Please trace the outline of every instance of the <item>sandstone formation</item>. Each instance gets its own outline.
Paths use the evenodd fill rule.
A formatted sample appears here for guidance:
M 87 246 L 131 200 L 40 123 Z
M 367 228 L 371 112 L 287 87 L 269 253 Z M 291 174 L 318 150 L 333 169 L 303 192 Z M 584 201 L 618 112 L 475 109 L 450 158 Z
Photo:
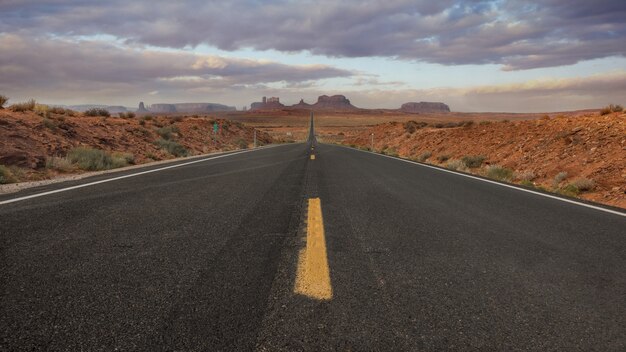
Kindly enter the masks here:
M 137 112 L 141 113 L 142 112 L 148 112 L 148 111 L 145 107 L 144 102 L 140 102 L 138 107 Z
M 331 96 L 323 95 L 318 97 L 318 101 L 311 107 L 316 110 L 354 110 L 359 109 L 351 104 L 349 99 L 342 95 L 335 95 Z
M 263 97 L 261 102 L 255 102 L 251 104 L 251 106 L 250 110 L 270 110 L 281 109 L 285 107 L 280 101 L 278 97 L 271 97 L 269 98 Z
M 439 102 L 409 102 L 402 105 L 400 109 L 402 112 L 411 113 L 433 113 L 450 112 L 449 106 L 443 103 Z

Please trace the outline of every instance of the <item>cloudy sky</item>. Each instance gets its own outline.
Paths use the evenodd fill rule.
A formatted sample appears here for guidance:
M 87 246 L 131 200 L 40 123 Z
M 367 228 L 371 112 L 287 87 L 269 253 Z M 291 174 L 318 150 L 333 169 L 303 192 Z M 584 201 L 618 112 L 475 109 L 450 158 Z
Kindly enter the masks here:
M 598 107 L 610 103 L 626 103 L 626 0 L 545 0 L 541 1 L 507 0 L 486 1 L 476 0 L 325 0 L 311 1 L 279 0 L 167 1 L 157 0 L 0 0 L 0 93 L 9 96 L 13 102 L 33 97 L 42 102 L 65 104 L 95 103 L 134 106 L 141 100 L 149 104 L 163 102 L 216 102 L 242 107 L 264 96 L 278 96 L 287 104 L 297 103 L 300 98 L 313 103 L 320 94 L 345 94 L 356 106 L 394 108 L 407 101 L 444 101 L 455 111 L 510 111 L 517 112 L 556 111 Z

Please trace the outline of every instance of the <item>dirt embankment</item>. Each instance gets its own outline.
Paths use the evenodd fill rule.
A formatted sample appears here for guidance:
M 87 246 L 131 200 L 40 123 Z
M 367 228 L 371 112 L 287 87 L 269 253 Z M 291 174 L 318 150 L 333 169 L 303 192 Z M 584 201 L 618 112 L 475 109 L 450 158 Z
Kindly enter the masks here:
M 111 154 L 122 153 L 133 164 L 169 159 L 179 156 L 195 155 L 213 152 L 246 148 L 252 146 L 254 129 L 237 122 L 207 117 L 191 117 L 171 116 L 130 118 L 73 116 L 61 114 L 49 114 L 45 118 L 34 112 L 14 112 L 7 110 L 0 110 L 0 167 L 11 173 L 12 182 L 46 179 L 65 173 L 78 173 L 83 172 L 78 165 L 67 165 L 62 168 L 51 165 L 50 160 L 54 158 L 63 158 L 72 150 L 78 147 L 86 147 L 101 150 Z M 272 138 L 265 132 L 257 131 L 257 138 L 259 145 L 272 143 Z M 219 126 L 217 134 L 213 131 L 215 121 Z
M 452 128 L 434 128 L 416 123 L 395 122 L 378 125 L 352 134 L 347 133 L 343 139 L 344 144 L 370 147 L 371 136 L 374 132 L 374 149 L 438 165 L 449 166 L 451 160 L 460 160 L 464 157 L 485 156 L 481 166 L 473 168 L 462 167 L 465 171 L 484 174 L 488 165 L 500 165 L 514 172 L 510 180 L 516 182 L 553 191 L 567 190 L 566 194 L 578 193 L 579 197 L 610 205 L 626 208 L 626 113 L 614 113 L 602 116 L 596 113 L 577 116 L 564 116 L 525 121 L 469 123 L 465 126 Z M 592 180 L 593 187 L 581 186 L 580 180 Z M 578 190 L 567 186 L 576 184 L 580 186 Z

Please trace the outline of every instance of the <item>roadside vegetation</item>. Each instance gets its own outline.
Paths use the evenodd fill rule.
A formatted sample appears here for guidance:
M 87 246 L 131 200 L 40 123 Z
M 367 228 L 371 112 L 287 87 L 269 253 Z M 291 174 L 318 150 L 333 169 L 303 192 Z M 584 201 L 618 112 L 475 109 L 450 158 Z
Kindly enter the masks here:
M 105 170 L 117 168 L 126 166 L 130 164 L 134 164 L 134 158 L 132 154 L 128 153 L 110 153 L 102 150 L 86 147 L 78 147 L 69 151 L 66 158 L 69 163 L 76 166 L 81 169 L 90 171 Z

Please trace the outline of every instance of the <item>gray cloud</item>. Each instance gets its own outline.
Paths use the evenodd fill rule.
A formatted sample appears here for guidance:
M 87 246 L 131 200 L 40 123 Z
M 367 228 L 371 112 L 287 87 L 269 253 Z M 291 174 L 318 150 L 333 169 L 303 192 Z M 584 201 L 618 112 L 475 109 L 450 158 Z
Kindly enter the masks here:
M 60 39 L 40 38 L 35 39 L 11 34 L 0 34 L 0 87 L 4 92 L 53 90 L 70 94 L 87 94 L 91 91 L 109 95 L 116 91 L 121 95 L 154 91 L 183 93 L 190 90 L 202 89 L 206 91 L 249 86 L 266 83 L 296 84 L 328 78 L 353 76 L 352 72 L 323 65 L 288 65 L 275 62 L 194 54 L 185 52 L 172 52 L 153 50 L 138 50 L 124 46 L 118 46 L 100 41 L 81 41 L 77 42 Z
M 476 64 L 491 63 L 502 64 L 507 71 L 572 64 L 578 61 L 626 54 L 626 2 L 622 0 L 550 0 L 536 1 L 514 0 L 497 1 L 487 0 L 422 0 L 297 1 L 285 0 L 262 1 L 250 0 L 213 1 L 198 0 L 183 1 L 131 1 L 113 0 L 102 2 L 79 0 L 55 0 L 44 2 L 32 0 L 4 0 L 0 6 L 0 32 L 52 33 L 59 35 L 84 35 L 109 34 L 130 42 L 177 48 L 207 44 L 226 50 L 249 48 L 260 50 L 307 51 L 317 54 L 348 57 L 380 56 L 447 64 Z

